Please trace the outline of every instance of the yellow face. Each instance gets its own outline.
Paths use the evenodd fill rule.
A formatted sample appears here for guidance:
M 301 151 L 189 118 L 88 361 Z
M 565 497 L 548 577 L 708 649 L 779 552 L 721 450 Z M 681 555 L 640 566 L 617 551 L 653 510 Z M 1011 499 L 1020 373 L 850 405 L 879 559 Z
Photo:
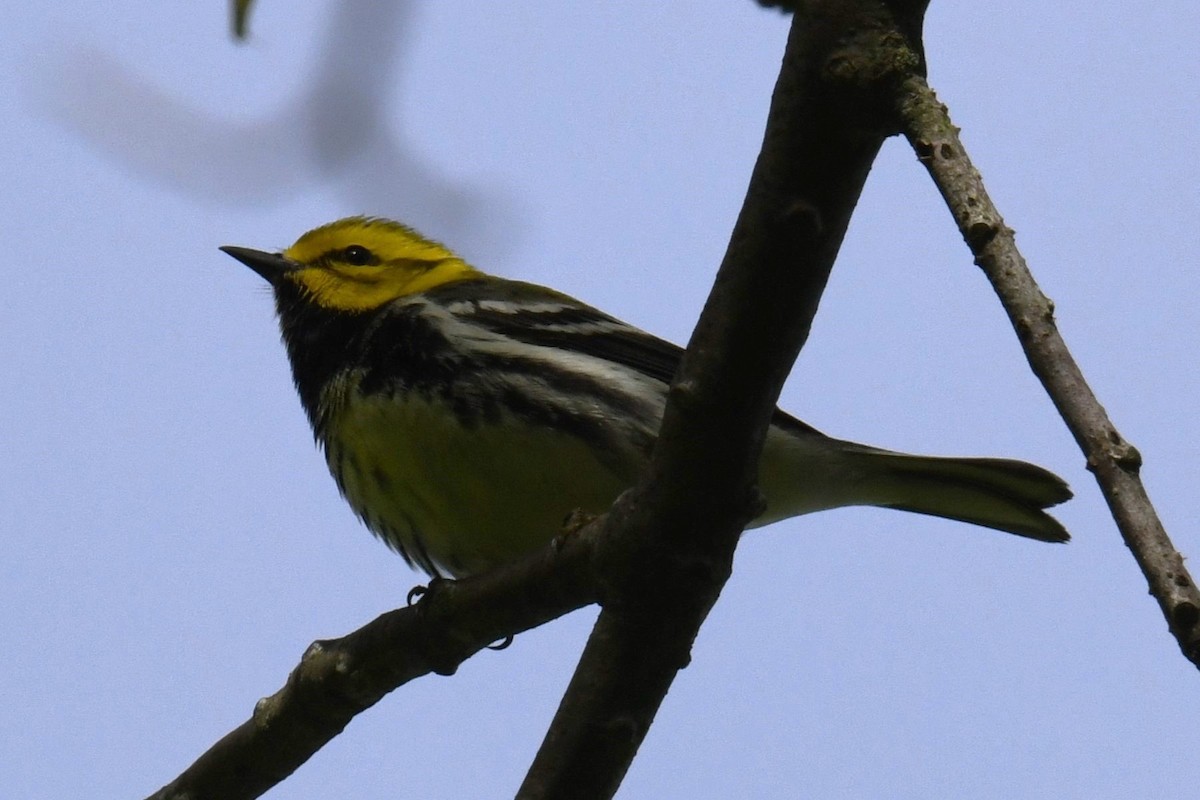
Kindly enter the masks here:
M 477 277 L 481 274 L 439 243 L 424 238 L 408 227 L 393 221 L 375 218 L 351 217 L 328 224 L 308 232 L 281 255 L 293 265 L 281 276 L 299 285 L 312 302 L 327 308 L 348 311 L 369 311 L 400 297 L 428 290 L 445 283 Z

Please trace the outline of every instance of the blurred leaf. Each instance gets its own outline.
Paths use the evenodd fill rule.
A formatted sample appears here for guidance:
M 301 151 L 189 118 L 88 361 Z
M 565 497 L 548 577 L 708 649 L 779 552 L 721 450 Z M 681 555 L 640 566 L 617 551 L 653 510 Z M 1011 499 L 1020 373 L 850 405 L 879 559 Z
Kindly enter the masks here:
M 253 0 L 234 0 L 232 8 L 233 15 L 232 19 L 233 33 L 236 39 L 242 40 L 246 38 L 249 13 Z

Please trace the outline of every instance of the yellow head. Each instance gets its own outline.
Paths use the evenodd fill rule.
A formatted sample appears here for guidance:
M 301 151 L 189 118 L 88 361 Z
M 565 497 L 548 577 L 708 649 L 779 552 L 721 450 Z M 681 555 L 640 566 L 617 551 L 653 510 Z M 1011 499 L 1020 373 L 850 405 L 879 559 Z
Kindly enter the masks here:
M 307 301 L 331 310 L 358 312 L 370 311 L 398 298 L 424 291 L 446 283 L 481 276 L 479 272 L 442 245 L 427 239 L 403 224 L 385 219 L 366 217 L 348 217 L 309 231 L 282 253 L 276 254 L 236 247 L 221 247 L 223 251 L 249 266 L 276 287 L 286 280 L 296 287 Z

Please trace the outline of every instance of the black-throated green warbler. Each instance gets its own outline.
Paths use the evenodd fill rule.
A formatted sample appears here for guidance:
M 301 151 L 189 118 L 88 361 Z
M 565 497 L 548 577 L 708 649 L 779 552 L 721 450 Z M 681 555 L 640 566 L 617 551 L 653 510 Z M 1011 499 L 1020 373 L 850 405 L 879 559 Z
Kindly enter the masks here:
M 273 287 L 280 324 L 300 398 L 338 486 L 367 527 L 408 560 L 432 574 L 469 575 L 548 543 L 573 511 L 600 513 L 638 477 L 652 447 L 681 349 L 552 289 L 486 275 L 404 225 L 383 219 L 351 217 L 314 229 L 280 254 L 235 247 L 221 248 L 265 278 Z M 1072 496 L 1064 481 L 1040 467 L 1014 460 L 927 457 L 897 453 L 830 438 L 777 410 L 762 456 L 759 478 L 768 506 L 755 525 L 823 509 L 853 505 L 881 506 L 952 518 L 1044 541 L 1061 542 L 1070 538 L 1061 525 L 1042 510 Z

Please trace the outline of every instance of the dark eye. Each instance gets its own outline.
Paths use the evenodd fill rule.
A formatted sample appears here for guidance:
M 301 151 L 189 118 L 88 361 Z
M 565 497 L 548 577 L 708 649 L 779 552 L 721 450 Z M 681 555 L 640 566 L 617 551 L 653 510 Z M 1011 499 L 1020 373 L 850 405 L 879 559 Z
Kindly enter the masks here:
M 352 245 L 345 248 L 342 253 L 342 260 L 352 265 L 361 266 L 378 263 L 378 260 L 371 251 L 360 245 Z

